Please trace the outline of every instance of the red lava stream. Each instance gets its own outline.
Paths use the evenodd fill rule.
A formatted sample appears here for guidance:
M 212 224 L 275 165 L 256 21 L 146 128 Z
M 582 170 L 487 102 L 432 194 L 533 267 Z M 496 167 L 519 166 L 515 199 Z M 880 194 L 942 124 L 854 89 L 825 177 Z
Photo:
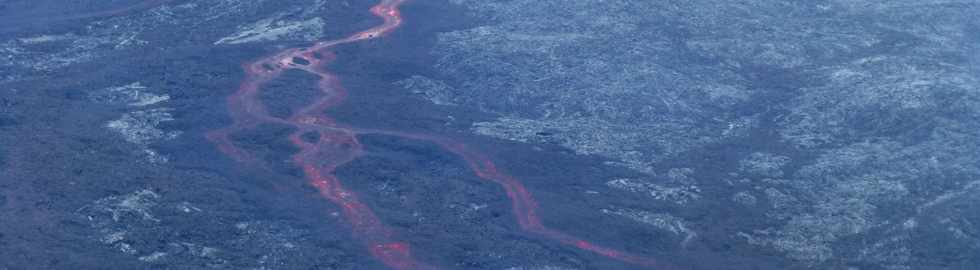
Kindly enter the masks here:
M 570 246 L 629 263 L 650 267 L 667 267 L 651 259 L 596 245 L 576 237 L 545 227 L 538 216 L 538 207 L 531 195 L 521 183 L 514 178 L 499 171 L 490 159 L 463 144 L 433 135 L 415 134 L 393 131 L 359 129 L 338 123 L 324 114 L 325 110 L 342 102 L 347 94 L 336 76 L 322 67 L 336 57 L 327 50 L 334 46 L 382 37 L 399 27 L 403 21 L 398 7 L 407 0 L 384 0 L 370 9 L 373 14 L 383 19 L 383 24 L 341 39 L 318 42 L 309 47 L 288 49 L 244 65 L 246 75 L 237 91 L 227 98 L 229 113 L 234 123 L 227 127 L 209 132 L 207 136 L 221 151 L 240 162 L 258 164 L 258 160 L 233 144 L 228 135 L 265 123 L 279 123 L 297 128 L 288 138 L 301 150 L 291 160 L 303 170 L 309 183 L 317 189 L 321 196 L 342 208 L 343 217 L 351 224 L 355 238 L 365 243 L 371 254 L 387 266 L 394 269 L 436 269 L 436 267 L 415 260 L 409 244 L 401 240 L 352 192 L 346 189 L 334 173 L 338 167 L 353 160 L 362 154 L 363 148 L 356 136 L 363 134 L 381 134 L 434 143 L 465 160 L 477 176 L 501 185 L 510 199 L 517 223 L 523 230 Z M 286 119 L 271 116 L 258 98 L 258 94 L 263 84 L 277 77 L 286 69 L 296 69 L 319 75 L 318 87 L 323 95 L 306 106 L 300 108 Z M 319 134 L 317 141 L 306 141 L 301 135 L 308 133 Z

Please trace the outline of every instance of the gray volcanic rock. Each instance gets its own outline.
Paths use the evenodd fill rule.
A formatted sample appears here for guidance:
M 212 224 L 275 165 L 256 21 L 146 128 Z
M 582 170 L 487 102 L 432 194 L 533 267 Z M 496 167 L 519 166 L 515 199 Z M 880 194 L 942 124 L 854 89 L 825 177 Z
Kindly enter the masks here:
M 980 46 L 979 3 L 975 1 L 821 1 L 792 2 L 758 1 L 480 1 L 454 0 L 482 20 L 475 27 L 441 34 L 433 53 L 439 57 L 437 68 L 443 81 L 407 84 L 405 88 L 461 106 L 476 107 L 499 116 L 495 121 L 473 123 L 474 133 L 527 143 L 557 144 L 583 155 L 597 155 L 628 168 L 653 176 L 667 173 L 657 164 L 667 162 L 695 167 L 687 156 L 738 143 L 748 151 L 726 159 L 724 176 L 696 177 L 689 191 L 639 179 L 610 179 L 608 187 L 650 195 L 650 205 L 605 212 L 664 227 L 671 222 L 644 211 L 665 199 L 680 204 L 702 197 L 697 190 L 718 190 L 742 207 L 765 207 L 764 214 L 742 216 L 756 220 L 736 229 L 735 238 L 756 247 L 775 250 L 805 269 L 973 269 L 980 261 L 974 215 L 961 216 L 958 211 L 974 211 L 980 170 L 980 128 Z M 948 239 L 954 246 L 924 244 L 916 239 Z M 712 225 L 693 223 L 693 232 Z
M 568 3 L 555 1 L 515 1 L 504 4 L 480 1 L 458 1 L 473 9 L 474 14 L 487 18 L 488 25 L 441 34 L 435 52 L 441 57 L 437 67 L 457 84 L 453 89 L 461 104 L 480 108 L 502 115 L 498 121 L 474 124 L 476 133 L 527 142 L 554 142 L 581 153 L 606 156 L 629 168 L 652 173 L 652 163 L 688 150 L 730 137 L 751 126 L 752 118 L 731 113 L 736 105 L 743 104 L 754 90 L 746 84 L 744 76 L 715 63 L 706 63 L 672 40 L 666 29 L 654 27 L 663 23 L 664 18 L 650 15 L 660 10 L 659 4 L 622 1 L 577 1 Z M 551 134 L 544 139 L 539 133 Z M 472 72 L 485 69 L 492 72 Z
M 303 236 L 309 234 L 309 230 L 294 228 L 279 221 L 251 220 L 226 224 L 225 220 L 218 221 L 227 227 L 207 228 L 213 234 L 204 236 L 192 227 L 168 225 L 168 223 L 197 219 L 213 218 L 216 214 L 187 202 L 170 201 L 152 190 L 140 190 L 128 194 L 105 197 L 85 206 L 77 211 L 89 224 L 94 232 L 92 239 L 107 247 L 129 256 L 145 264 L 173 268 L 246 269 L 306 268 L 322 264 L 343 264 L 337 258 L 345 257 L 343 253 L 333 248 L 318 246 Z
M 415 260 L 445 269 L 543 270 L 648 269 L 637 262 L 647 258 L 683 269 L 980 270 L 980 44 L 980 0 L 823 0 L 801 1 L 661 0 L 410 0 L 394 14 L 405 20 L 391 32 L 276 63 L 327 63 L 315 74 L 294 70 L 277 75 L 272 66 L 244 71 L 242 64 L 292 48 L 335 39 L 382 23 L 367 10 L 378 1 L 280 0 L 77 0 L 0 0 L 0 269 L 385 269 L 384 252 L 410 252 Z M 299 158 L 311 167 L 301 168 L 294 155 L 302 149 L 319 149 Z M 317 99 L 323 111 L 309 110 L 287 119 Z

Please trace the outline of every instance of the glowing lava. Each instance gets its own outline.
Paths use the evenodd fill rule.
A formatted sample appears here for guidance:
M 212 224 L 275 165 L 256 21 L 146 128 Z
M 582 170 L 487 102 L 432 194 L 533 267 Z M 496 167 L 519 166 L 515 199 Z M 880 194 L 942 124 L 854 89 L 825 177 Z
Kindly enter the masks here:
M 406 0 L 384 0 L 370 9 L 373 14 L 383 19 L 382 24 L 341 39 L 318 42 L 309 47 L 288 49 L 245 65 L 246 77 L 240 84 L 238 90 L 227 99 L 229 113 L 234 122 L 231 126 L 210 132 L 206 135 L 224 153 L 241 162 L 260 164 L 255 158 L 233 144 L 228 135 L 265 123 L 275 123 L 288 125 L 297 129 L 288 139 L 301 150 L 292 157 L 292 161 L 303 170 L 309 183 L 318 190 L 321 196 L 341 207 L 344 217 L 351 225 L 356 237 L 366 244 L 372 255 L 389 267 L 395 269 L 435 269 L 413 258 L 410 245 L 397 239 L 396 235 L 352 192 L 346 189 L 334 174 L 338 167 L 353 160 L 363 153 L 363 148 L 357 138 L 358 134 L 383 134 L 434 143 L 463 158 L 478 177 L 500 184 L 512 202 L 513 212 L 520 227 L 524 230 L 556 241 L 560 243 L 622 261 L 647 266 L 658 266 L 654 260 L 595 245 L 586 241 L 554 230 L 544 226 L 537 214 L 538 208 L 531 195 L 519 181 L 499 171 L 490 159 L 460 143 L 432 135 L 413 134 L 391 131 L 357 129 L 338 123 L 324 114 L 325 110 L 342 102 L 347 94 L 336 76 L 321 67 L 336 57 L 327 50 L 338 45 L 377 38 L 389 33 L 403 23 L 398 7 Z M 319 75 L 318 89 L 322 90 L 322 96 L 306 106 L 299 108 L 289 117 L 285 119 L 271 116 L 258 97 L 261 86 L 280 75 L 286 69 L 296 69 Z M 301 135 L 313 132 L 319 135 L 316 141 L 306 141 Z

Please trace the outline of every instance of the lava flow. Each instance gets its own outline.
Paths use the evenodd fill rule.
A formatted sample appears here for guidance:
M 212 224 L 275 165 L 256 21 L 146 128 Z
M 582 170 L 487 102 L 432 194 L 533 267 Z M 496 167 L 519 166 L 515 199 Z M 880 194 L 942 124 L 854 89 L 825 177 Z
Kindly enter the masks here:
M 477 176 L 501 185 L 512 202 L 513 212 L 520 227 L 524 230 L 573 247 L 630 263 L 647 266 L 660 266 L 655 260 L 599 246 L 544 226 L 537 214 L 538 208 L 531 195 L 519 181 L 499 171 L 490 159 L 460 143 L 432 135 L 414 134 L 392 131 L 356 129 L 336 122 L 324 114 L 325 110 L 342 102 L 347 94 L 336 76 L 323 68 L 326 62 L 332 61 L 336 57 L 327 50 L 338 45 L 377 38 L 391 32 L 403 23 L 398 7 L 407 0 L 383 0 L 370 9 L 373 14 L 383 19 L 383 24 L 341 39 L 318 42 L 309 47 L 288 49 L 245 65 L 246 76 L 235 93 L 227 98 L 229 113 L 235 123 L 230 126 L 210 132 L 206 135 L 222 152 L 241 162 L 260 164 L 258 160 L 233 144 L 228 135 L 265 123 L 277 123 L 292 126 L 297 130 L 288 139 L 301 150 L 291 158 L 293 162 L 303 170 L 310 184 L 318 190 L 321 196 L 341 207 L 344 218 L 350 222 L 356 238 L 365 243 L 373 256 L 389 267 L 395 269 L 434 269 L 434 267 L 417 261 L 413 256 L 409 245 L 397 239 L 392 230 L 385 226 L 369 207 L 362 203 L 354 193 L 346 189 L 334 173 L 336 169 L 360 156 L 364 149 L 356 137 L 361 134 L 382 134 L 435 143 L 465 160 Z M 310 104 L 295 110 L 292 116 L 284 119 L 271 116 L 258 98 L 258 94 L 263 84 L 277 77 L 286 69 L 296 69 L 319 75 L 318 88 L 323 95 Z M 303 134 L 318 134 L 313 141 Z

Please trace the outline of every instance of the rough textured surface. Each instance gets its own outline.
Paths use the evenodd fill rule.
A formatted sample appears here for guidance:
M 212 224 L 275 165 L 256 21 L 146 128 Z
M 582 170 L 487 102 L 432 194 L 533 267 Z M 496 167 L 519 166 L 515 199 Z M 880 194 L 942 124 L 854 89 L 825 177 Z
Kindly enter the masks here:
M 207 229 L 212 235 L 206 235 L 192 227 L 179 226 L 167 224 L 191 219 L 211 218 L 212 214 L 187 202 L 170 201 L 152 190 L 140 190 L 127 194 L 102 198 L 76 211 L 86 219 L 94 232 L 92 236 L 93 240 L 144 263 L 158 267 L 179 268 L 240 269 L 277 269 L 313 267 L 321 263 L 336 264 L 343 254 L 337 250 L 316 246 L 302 236 L 311 231 L 289 227 L 282 222 L 257 220 L 228 224 L 224 221 L 218 221 L 222 226 Z
M 521 229 L 506 189 L 475 174 L 461 157 L 411 133 L 450 138 L 481 154 L 533 194 L 542 225 L 604 247 L 676 265 L 676 269 L 974 270 L 980 266 L 980 27 L 980 2 L 967 0 L 661 1 L 609 0 L 410 0 L 400 12 L 406 24 L 385 36 L 332 48 L 332 54 L 312 54 L 291 64 L 331 61 L 327 68 L 348 91 L 343 103 L 321 112 L 343 129 L 357 130 L 365 154 L 335 170 L 342 183 L 400 239 L 404 240 L 418 260 L 448 269 L 538 270 L 647 269 L 593 252 L 557 233 L 532 234 Z M 291 157 L 298 151 L 285 135 L 294 131 L 284 124 L 242 125 L 227 140 L 258 160 L 254 164 L 231 159 L 207 140 L 207 132 L 230 123 L 227 96 L 242 85 L 242 64 L 279 51 L 368 29 L 380 22 L 367 11 L 376 1 L 314 0 L 111 0 L 101 1 L 13 0 L 0 2 L 0 269 L 100 269 L 106 266 L 131 269 L 384 269 L 341 216 L 345 206 L 321 199 Z M 242 106 L 284 118 L 322 94 L 317 75 L 287 74 L 262 86 L 261 106 Z M 298 139 L 313 142 L 325 136 L 309 132 Z M 325 163 L 337 153 L 323 153 Z
M 473 123 L 474 133 L 527 143 L 557 144 L 583 155 L 598 155 L 620 165 L 667 181 L 659 182 L 642 179 L 610 179 L 606 186 L 647 195 L 651 205 L 667 202 L 694 207 L 719 199 L 736 203 L 735 209 L 764 208 L 741 217 L 758 220 L 736 230 L 729 235 L 753 246 L 775 250 L 808 269 L 967 269 L 979 263 L 977 256 L 943 256 L 939 254 L 974 254 L 980 245 L 969 231 L 975 231 L 976 215 L 935 218 L 942 214 L 970 211 L 956 206 L 976 199 L 978 119 L 978 26 L 972 19 L 980 14 L 980 5 L 973 1 L 834 1 L 782 2 L 772 1 L 458 1 L 484 22 L 468 29 L 441 34 L 434 50 L 440 79 L 414 79 L 405 87 L 439 103 L 475 107 L 498 115 L 497 120 Z M 602 210 L 670 231 L 670 219 L 640 209 Z M 695 164 L 690 155 L 701 155 L 737 144 L 743 146 L 715 164 Z M 695 167 L 694 182 L 678 182 L 668 175 L 664 162 Z M 958 243 L 946 253 L 916 240 L 930 238 Z M 713 224 L 693 222 L 692 230 L 706 229 Z M 700 168 L 724 171 L 705 173 Z
M 118 119 L 108 121 L 105 126 L 121 135 L 124 140 L 137 146 L 139 154 L 144 156 L 149 161 L 155 163 L 162 163 L 167 161 L 167 157 L 161 155 L 154 150 L 150 146 L 161 141 L 174 139 L 182 133 L 180 131 L 160 129 L 160 125 L 166 122 L 173 121 L 172 108 L 153 106 L 159 103 L 168 101 L 171 96 L 164 94 L 160 95 L 147 92 L 148 87 L 136 82 L 127 85 L 107 88 L 103 90 L 91 91 L 89 97 L 92 101 L 110 105 L 123 105 L 137 110 L 123 113 Z
M 663 17 L 648 15 L 659 8 L 656 4 L 622 1 L 515 1 L 507 3 L 476 1 L 459 1 L 479 16 L 488 18 L 491 24 L 470 29 L 442 34 L 435 50 L 440 57 L 437 67 L 456 85 L 455 92 L 461 103 L 503 115 L 496 121 L 475 124 L 474 130 L 481 134 L 521 141 L 558 143 L 581 154 L 596 154 L 609 157 L 630 168 L 651 173 L 653 163 L 702 145 L 735 135 L 752 121 L 731 112 L 751 94 L 740 75 L 730 70 L 711 65 L 692 65 L 688 60 L 704 61 L 676 49 L 665 29 L 654 26 L 662 23 Z M 489 73 L 478 73 L 473 70 L 493 70 Z

